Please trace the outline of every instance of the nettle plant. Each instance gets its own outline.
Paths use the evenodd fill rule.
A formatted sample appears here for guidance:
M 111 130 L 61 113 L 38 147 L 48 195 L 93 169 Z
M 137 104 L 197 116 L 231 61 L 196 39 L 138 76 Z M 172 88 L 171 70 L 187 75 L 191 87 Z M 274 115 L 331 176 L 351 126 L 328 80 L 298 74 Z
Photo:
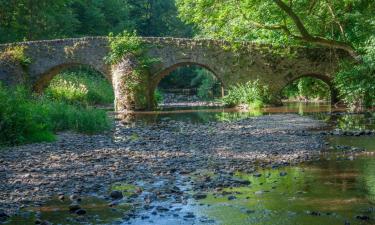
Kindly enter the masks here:
M 147 55 L 147 52 L 150 47 L 150 45 L 144 42 L 135 32 L 132 33 L 125 31 L 116 35 L 112 33 L 109 34 L 109 40 L 110 52 L 105 59 L 106 63 L 109 64 L 114 65 L 119 63 L 128 55 L 137 59 L 137 66 L 133 70 L 131 76 L 126 77 L 124 83 L 127 92 L 131 94 L 137 108 L 147 108 L 147 101 L 145 93 L 147 93 L 148 81 L 149 70 L 152 65 L 160 61 L 158 58 L 154 58 Z

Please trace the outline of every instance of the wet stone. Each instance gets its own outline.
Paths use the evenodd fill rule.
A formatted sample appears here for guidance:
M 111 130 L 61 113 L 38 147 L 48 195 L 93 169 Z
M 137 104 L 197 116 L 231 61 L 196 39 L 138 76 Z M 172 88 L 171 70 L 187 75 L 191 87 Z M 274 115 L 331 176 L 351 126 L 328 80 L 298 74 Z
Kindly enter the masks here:
M 110 193 L 110 197 L 113 199 L 122 199 L 123 197 L 123 195 L 121 191 L 115 191 L 117 190 L 113 191 Z
M 287 174 L 287 172 L 283 171 L 281 173 L 280 171 L 280 176 L 286 176 Z
M 85 215 L 86 214 L 86 210 L 83 209 L 79 209 L 74 212 L 78 215 Z
M 71 212 L 75 212 L 80 209 L 81 209 L 81 206 L 78 204 L 74 203 L 70 205 L 69 206 L 69 211 Z
M 254 173 L 253 176 L 256 177 L 261 177 L 263 175 L 259 173 Z
M 195 218 L 196 216 L 193 214 L 195 213 L 189 212 L 188 211 L 186 215 L 184 215 L 184 218 L 191 219 Z
M 204 199 L 207 197 L 207 194 L 203 193 L 197 193 L 192 196 L 195 200 L 199 200 Z
M 355 217 L 359 220 L 367 221 L 370 220 L 370 217 L 366 215 L 359 215 Z

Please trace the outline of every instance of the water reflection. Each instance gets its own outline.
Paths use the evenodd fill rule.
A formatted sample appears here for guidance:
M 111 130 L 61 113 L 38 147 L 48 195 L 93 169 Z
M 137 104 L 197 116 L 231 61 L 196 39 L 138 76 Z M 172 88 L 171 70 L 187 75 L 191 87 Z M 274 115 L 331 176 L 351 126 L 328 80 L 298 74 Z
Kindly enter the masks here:
M 319 120 L 323 120 L 329 124 L 334 128 L 345 130 L 358 130 L 375 129 L 375 112 L 370 112 L 358 114 L 350 114 L 345 112 L 346 108 L 333 108 L 330 104 L 320 103 L 285 103 L 284 106 L 278 107 L 268 107 L 261 109 L 257 109 L 246 111 L 233 108 L 211 107 L 194 107 L 175 110 L 171 109 L 160 111 L 137 112 L 129 114 L 124 114 L 118 115 L 119 119 L 126 123 L 140 123 L 149 124 L 158 123 L 164 121 L 182 121 L 194 123 L 204 123 L 222 121 L 233 121 L 256 116 L 283 113 L 296 113 L 300 115 L 307 115 Z
M 297 224 L 301 225 L 320 224 L 345 224 L 345 220 L 349 224 L 374 224 L 375 184 L 375 158 L 359 158 L 352 161 L 323 160 L 294 167 L 283 168 L 282 170 L 272 169 L 262 171 L 262 176 L 258 178 L 245 174 L 237 174 L 239 178 L 250 180 L 252 184 L 248 187 L 235 188 L 223 190 L 230 193 L 235 193 L 236 199 L 229 201 L 228 196 L 218 192 L 212 193 L 208 199 L 201 201 L 210 205 L 202 212 L 218 220 L 219 224 Z M 368 218 L 370 220 L 359 220 L 357 216 Z M 287 176 L 280 176 L 280 172 L 286 172 Z

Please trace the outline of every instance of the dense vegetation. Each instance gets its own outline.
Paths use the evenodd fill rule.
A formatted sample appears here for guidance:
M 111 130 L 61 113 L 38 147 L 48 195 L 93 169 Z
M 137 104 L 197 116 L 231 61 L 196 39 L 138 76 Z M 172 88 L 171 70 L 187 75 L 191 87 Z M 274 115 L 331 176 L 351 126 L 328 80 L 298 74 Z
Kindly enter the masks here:
M 110 34 L 111 53 L 106 59 L 109 64 L 115 63 L 126 54 L 132 54 L 139 59 L 140 65 L 127 82 L 127 88 L 138 97 L 137 92 L 144 91 L 140 85 L 145 78 L 147 69 L 156 59 L 143 58 L 143 53 L 146 48 L 136 36 L 206 37 L 224 39 L 231 41 L 252 41 L 282 45 L 322 46 L 345 51 L 354 58 L 350 61 L 342 62 L 342 68 L 335 78 L 334 84 L 344 102 L 352 108 L 375 106 L 375 1 L 357 0 L 334 1 L 328 0 L 248 0 L 244 1 L 230 0 L 215 1 L 209 0 L 62 0 L 47 1 L 15 0 L 11 1 L 0 1 L 0 43 L 44 39 L 75 37 Z M 14 90 L 0 85 L 0 145 L 11 145 L 46 140 L 53 140 L 55 131 L 72 130 L 88 133 L 96 133 L 110 128 L 110 123 L 104 111 L 94 109 L 91 105 L 113 103 L 113 94 L 109 85 L 103 77 L 91 76 L 92 72 L 81 71 L 68 71 L 55 78 L 47 89 L 44 96 L 34 96 L 27 87 L 19 87 Z M 160 83 L 160 89 L 193 87 L 197 89 L 197 95 L 203 99 L 220 96 L 220 83 L 206 70 L 192 66 L 178 69 Z M 258 107 L 269 102 L 268 88 L 257 81 L 230 87 L 227 95 L 223 100 L 227 105 L 246 104 Z M 285 88 L 283 94 L 285 98 L 329 99 L 329 90 L 323 82 L 309 78 L 302 78 Z M 31 61 L 23 55 L 24 49 L 15 47 L 1 53 L 0 57 L 12 57 L 26 67 Z M 161 101 L 162 95 L 157 91 L 155 101 Z M 141 104 L 138 108 L 144 107 L 146 99 L 136 101 Z
M 57 38 L 106 35 L 111 32 L 115 33 L 119 33 L 125 30 L 131 31 L 137 30 L 140 36 L 178 36 L 185 37 L 192 36 L 192 28 L 182 23 L 180 19 L 177 17 L 178 13 L 173 0 L 68 0 L 40 0 L 36 1 L 24 0 L 14 0 L 10 1 L 0 1 L 0 42 L 10 42 L 28 40 L 48 39 Z
M 226 105 L 231 106 L 242 105 L 246 105 L 252 108 L 261 108 L 266 104 L 270 102 L 270 95 L 268 91 L 268 87 L 260 83 L 258 79 L 257 81 L 250 81 L 245 84 L 241 84 L 232 86 L 228 89 L 228 95 L 224 96 L 223 101 Z
M 328 101 L 330 100 L 330 87 L 323 81 L 322 80 L 310 77 L 304 77 L 294 81 L 282 90 L 282 96 L 284 99 L 298 101 L 319 101 L 323 100 Z
M 227 0 L 219 1 L 203 0 L 199 1 L 191 0 L 176 0 L 182 19 L 195 26 L 200 32 L 200 36 L 228 39 L 229 41 L 246 40 L 269 43 L 279 45 L 291 45 L 320 46 L 343 50 L 349 53 L 355 59 L 344 68 L 336 80 L 336 86 L 347 104 L 356 105 L 363 103 L 370 105 L 374 105 L 373 90 L 375 84 L 372 53 L 375 46 L 371 44 L 375 33 L 375 16 L 374 11 L 375 1 L 357 0 L 334 1 L 326 0 L 292 0 L 288 1 L 278 0 L 251 0 L 243 1 Z
M 88 105 L 99 105 L 112 104 L 114 101 L 114 95 L 111 84 L 100 74 L 92 70 L 84 68 L 79 68 L 65 71 L 53 78 L 49 85 L 45 91 L 45 95 L 50 99 L 71 104 Z
M 191 89 L 196 90 L 195 93 L 200 99 L 205 100 L 213 100 L 214 98 L 221 97 L 221 84 L 215 76 L 209 71 L 199 66 L 187 66 L 178 68 L 166 77 L 162 79 L 158 87 L 163 90 L 174 89 Z
M 51 99 L 46 96 L 38 96 L 31 94 L 30 90 L 24 87 L 19 87 L 10 89 L 0 85 L 0 146 L 5 145 L 14 145 L 21 144 L 44 141 L 51 141 L 55 140 L 54 134 L 59 131 L 70 130 L 84 133 L 93 134 L 111 129 L 111 122 L 104 111 L 80 104 L 70 104 L 68 101 Z

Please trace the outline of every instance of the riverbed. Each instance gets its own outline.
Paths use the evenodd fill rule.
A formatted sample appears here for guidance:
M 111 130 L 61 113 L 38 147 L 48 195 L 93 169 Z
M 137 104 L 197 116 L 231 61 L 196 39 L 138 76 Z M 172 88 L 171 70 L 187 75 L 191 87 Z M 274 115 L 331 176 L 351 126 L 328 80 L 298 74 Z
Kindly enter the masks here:
M 207 107 L 170 109 L 157 112 L 146 112 L 130 115 L 119 115 L 113 134 L 88 136 L 66 133 L 59 135 L 59 142 L 36 144 L 6 149 L 0 153 L 1 209 L 12 218 L 7 218 L 5 224 L 33 224 L 47 221 L 54 224 L 374 224 L 375 182 L 375 150 L 374 113 L 350 114 L 343 109 L 335 109 L 325 104 L 291 104 L 283 107 L 249 111 Z M 68 199 L 75 194 L 82 200 L 78 203 L 85 212 L 82 216 L 69 211 L 69 206 L 77 199 Z M 123 199 L 112 199 L 109 194 L 115 190 L 122 191 Z

